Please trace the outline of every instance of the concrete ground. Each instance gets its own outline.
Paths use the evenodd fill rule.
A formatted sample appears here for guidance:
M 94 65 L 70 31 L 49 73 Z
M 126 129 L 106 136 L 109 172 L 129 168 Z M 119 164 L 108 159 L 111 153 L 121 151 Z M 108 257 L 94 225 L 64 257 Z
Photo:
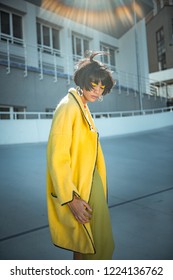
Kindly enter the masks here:
M 101 139 L 101 141 L 107 165 L 107 169 L 109 190 L 109 205 L 116 247 L 113 258 L 115 260 L 173 260 L 173 126 L 162 129 L 142 133 Z M 46 161 L 46 143 L 41 144 L 32 144 L 10 145 L 0 146 L 0 185 L 1 189 L 0 202 L 0 260 L 11 260 L 36 260 L 53 259 L 61 260 L 72 259 L 72 253 L 66 250 L 57 248 L 51 243 L 47 219 L 45 179 Z

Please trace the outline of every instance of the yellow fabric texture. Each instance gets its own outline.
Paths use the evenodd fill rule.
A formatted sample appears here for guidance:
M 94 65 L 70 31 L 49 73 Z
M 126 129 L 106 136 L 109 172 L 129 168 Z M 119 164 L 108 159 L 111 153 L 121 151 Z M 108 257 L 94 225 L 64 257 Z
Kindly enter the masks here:
M 61 101 L 56 108 L 51 128 L 47 146 L 47 197 L 48 217 L 50 230 L 52 241 L 55 245 L 70 250 L 83 253 L 89 253 L 93 254 L 95 250 L 93 238 L 89 222 L 83 225 L 77 222 L 67 204 L 69 202 L 73 199 L 73 195 L 75 194 L 88 202 L 90 196 L 95 164 L 102 180 L 105 196 L 107 195 L 106 180 L 106 171 L 104 159 L 97 132 L 88 108 L 87 108 L 90 120 L 95 131 L 90 129 L 90 125 L 86 117 L 83 104 L 75 89 L 70 89 L 68 94 Z
M 91 206 L 92 210 L 92 216 L 90 222 L 90 224 L 94 240 L 94 244 L 96 249 L 96 253 L 94 254 L 82 254 L 82 259 L 85 260 L 111 260 L 113 255 L 114 247 L 114 243 L 112 229 L 110 216 L 107 203 L 106 202 L 103 190 L 102 182 L 99 174 L 97 170 L 97 168 L 95 168 L 90 199 L 89 200 L 89 205 Z

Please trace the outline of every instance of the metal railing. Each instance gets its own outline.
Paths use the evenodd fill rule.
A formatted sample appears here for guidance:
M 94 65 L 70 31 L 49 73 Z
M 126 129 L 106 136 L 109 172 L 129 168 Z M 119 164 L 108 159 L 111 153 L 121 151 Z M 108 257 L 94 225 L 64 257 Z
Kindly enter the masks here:
M 2 111 L 2 113 L 0 110 L 0 120 L 25 120 L 46 119 L 52 119 L 54 113 L 52 112 L 16 112 L 8 111 L 10 112 L 4 111 L 6 112 Z
M 33 71 L 38 72 L 38 76 L 41 81 L 44 77 L 44 74 L 48 74 L 53 76 L 53 81 L 57 83 L 57 76 L 63 76 L 67 78 L 67 82 L 69 85 L 75 63 L 75 61 L 82 57 L 79 57 L 71 55 L 67 55 L 61 51 L 49 48 L 45 49 L 40 45 L 35 45 L 37 46 L 27 44 L 27 46 L 23 40 L 14 41 L 11 37 L 5 36 L 0 33 L 1 44 L 0 45 L 0 63 L 6 66 L 6 72 L 8 75 L 11 71 L 11 67 L 17 67 L 24 70 L 24 77 L 27 76 L 29 71 Z M 116 86 L 118 89 L 118 93 L 120 94 L 124 93 L 128 95 L 132 92 L 136 97 L 139 93 L 142 97 L 145 93 L 150 96 L 168 97 L 169 95 L 166 83 L 155 81 L 148 78 L 140 76 L 140 77 L 132 73 L 128 73 L 124 71 L 119 70 L 118 67 L 109 65 L 109 68 L 114 67 L 114 71 L 113 76 L 116 81 Z M 29 56 L 31 60 L 31 53 L 34 54 L 34 66 L 29 64 Z M 140 80 L 140 89 L 138 84 Z
M 160 108 L 140 110 L 128 111 L 124 111 L 104 112 L 95 112 L 91 113 L 93 118 L 95 119 L 100 118 L 104 118 L 127 117 L 131 117 L 136 116 L 153 114 L 169 112 L 173 112 L 173 106 L 169 107 Z M 54 114 L 54 112 L 1 112 L 0 110 L 0 120 L 34 120 L 36 119 L 41 120 L 45 120 L 52 119 Z
M 142 110 L 126 111 L 108 112 L 106 112 L 92 113 L 92 117 L 95 119 L 97 118 L 101 118 L 124 117 L 130 117 L 144 115 L 160 113 L 168 112 L 169 111 L 173 112 L 173 106 L 171 107 L 158 108 L 152 109 L 147 109 L 140 111 Z

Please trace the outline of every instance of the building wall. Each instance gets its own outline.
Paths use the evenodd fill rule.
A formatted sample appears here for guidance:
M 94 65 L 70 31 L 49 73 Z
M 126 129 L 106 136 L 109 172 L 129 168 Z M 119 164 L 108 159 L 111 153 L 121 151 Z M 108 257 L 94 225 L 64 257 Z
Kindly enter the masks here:
M 23 16 L 24 46 L 20 46 L 12 44 L 8 45 L 6 41 L 1 41 L 0 50 L 0 81 L 1 85 L 0 106 L 17 106 L 26 108 L 27 111 L 44 111 L 47 109 L 54 109 L 59 100 L 66 94 L 69 88 L 74 86 L 72 79 L 74 68 L 74 64 L 72 52 L 72 33 L 78 34 L 90 38 L 91 49 L 96 50 L 100 50 L 100 43 L 108 44 L 116 49 L 116 66 L 114 70 L 113 77 L 117 80 L 117 84 L 110 95 L 106 96 L 104 102 L 100 103 L 91 104 L 91 110 L 94 112 L 103 111 L 110 111 L 135 110 L 140 108 L 139 104 L 138 77 L 144 77 L 141 87 L 142 95 L 144 94 L 145 106 L 151 107 L 151 105 L 161 107 L 166 103 L 157 98 L 148 98 L 145 94 L 147 91 L 146 82 L 148 86 L 148 66 L 145 29 L 144 19 L 136 25 L 137 31 L 137 49 L 136 46 L 134 29 L 129 30 L 124 36 L 118 39 L 67 19 L 22 0 L 1 0 L 0 6 L 10 11 L 19 13 Z M 36 23 L 38 19 L 47 24 L 60 28 L 60 55 L 55 57 L 51 54 L 39 52 L 37 44 L 37 36 Z M 51 65 L 51 69 L 44 69 L 44 63 Z M 139 59 L 139 69 L 137 68 L 136 51 Z M 10 60 L 10 64 L 8 66 L 8 60 Z M 154 100 L 152 105 L 152 99 Z
M 57 82 L 54 82 L 54 77 L 51 75 L 44 75 L 44 78 L 40 80 L 39 73 L 30 71 L 26 77 L 24 77 L 24 70 L 12 68 L 10 74 L 6 74 L 6 67 L 0 65 L 0 84 L 2 85 L 0 97 L 1 105 L 16 106 L 22 107 L 26 107 L 26 111 L 31 112 L 44 112 L 48 109 L 55 109 L 56 105 L 60 100 L 68 91 L 70 87 L 74 87 L 74 83 L 71 79 L 69 85 L 67 78 L 58 77 Z M 139 99 L 139 95 L 134 91 L 128 91 L 124 88 L 120 93 L 118 87 L 115 86 L 110 94 L 106 95 L 103 102 L 96 102 L 89 104 L 89 106 L 92 112 L 126 111 L 131 110 L 139 110 L 140 106 Z M 166 106 L 166 100 L 159 97 L 155 97 L 147 95 L 142 96 L 143 107 L 144 109 L 162 107 Z
M 55 108 L 57 103 L 65 94 L 67 90 L 67 79 L 63 78 L 58 78 L 56 84 L 53 80 L 53 76 L 47 75 L 41 81 L 39 77 L 39 73 L 31 72 L 31 70 L 25 78 L 24 75 L 24 71 L 18 69 L 12 68 L 10 74 L 6 74 L 6 69 L 2 65 L 0 68 L 1 73 L 0 76 L 0 84 L 4 86 L 1 89 L 1 94 L 0 101 L 1 105 L 5 105 L 26 107 L 26 111 L 41 111 L 45 112 L 46 108 Z
M 136 23 L 136 39 L 135 36 L 135 28 L 134 26 L 126 33 L 120 38 L 119 43 L 119 49 L 120 51 L 117 60 L 119 69 L 122 71 L 135 74 L 139 74 L 144 77 L 148 77 L 148 58 L 147 60 L 148 54 L 146 37 L 145 20 L 141 20 L 137 25 Z M 140 70 L 140 73 L 138 73 L 137 62 L 137 54 L 138 56 Z
M 61 56 L 58 60 L 58 64 L 62 65 L 64 72 L 72 75 L 74 66 L 73 62 L 72 51 L 72 41 L 71 37 L 73 32 L 77 34 L 82 35 L 91 39 L 90 46 L 92 50 L 100 50 L 100 42 L 106 43 L 114 47 L 114 48 L 118 48 L 118 40 L 115 38 L 106 34 L 99 32 L 96 30 L 69 20 L 49 11 L 45 10 L 42 8 L 21 0 L 12 1 L 8 0 L 2 0 L 0 1 L 5 4 L 1 7 L 5 7 L 8 11 L 15 11 L 23 14 L 23 25 L 24 41 L 26 46 L 27 56 L 27 62 L 29 66 L 38 67 L 39 55 L 37 48 L 37 37 L 36 24 L 37 20 L 40 20 L 46 24 L 53 26 L 60 29 L 60 45 Z M 47 54 L 47 59 L 52 59 Z M 46 61 L 46 54 L 45 59 Z
M 135 88 L 138 90 L 142 89 L 141 90 L 143 93 L 146 92 L 146 83 L 142 83 L 141 77 L 148 77 L 148 73 L 149 69 L 148 64 L 148 53 L 146 39 L 146 34 L 145 21 L 144 19 L 140 21 L 121 37 L 119 41 L 119 47 L 120 51 L 117 59 L 118 63 L 119 70 L 124 72 L 125 73 L 136 75 L 136 79 Z M 133 79 L 129 79 L 128 83 L 130 87 L 134 88 L 134 81 Z M 139 79 L 139 84 L 138 81 L 138 77 Z
M 165 44 L 166 50 L 166 63 L 167 69 L 173 68 L 173 46 L 171 45 L 170 45 L 172 38 L 173 31 L 172 28 L 173 10 L 173 6 L 165 6 L 147 23 L 146 27 L 147 35 L 148 53 L 149 67 L 149 71 L 150 73 L 159 71 L 160 69 L 159 68 L 157 54 L 156 33 L 162 26 L 164 29 Z

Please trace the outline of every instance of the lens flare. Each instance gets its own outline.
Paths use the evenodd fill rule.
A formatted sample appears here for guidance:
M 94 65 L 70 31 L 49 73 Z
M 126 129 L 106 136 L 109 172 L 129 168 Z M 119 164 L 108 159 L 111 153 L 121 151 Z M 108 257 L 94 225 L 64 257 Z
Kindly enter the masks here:
M 111 34 L 111 30 L 112 31 L 121 27 L 122 26 L 130 28 L 134 23 L 134 11 L 139 19 L 143 17 L 143 13 L 142 9 L 139 4 L 132 0 L 126 1 L 128 3 L 124 5 L 124 1 L 120 0 L 119 1 L 111 0 L 101 0 L 97 1 L 81 0 L 83 1 L 76 0 L 70 1 L 72 0 L 42 0 L 42 4 L 41 7 L 46 10 L 52 11 L 52 12 L 61 16 L 69 19 L 76 22 L 99 30 L 103 32 L 107 32 Z

